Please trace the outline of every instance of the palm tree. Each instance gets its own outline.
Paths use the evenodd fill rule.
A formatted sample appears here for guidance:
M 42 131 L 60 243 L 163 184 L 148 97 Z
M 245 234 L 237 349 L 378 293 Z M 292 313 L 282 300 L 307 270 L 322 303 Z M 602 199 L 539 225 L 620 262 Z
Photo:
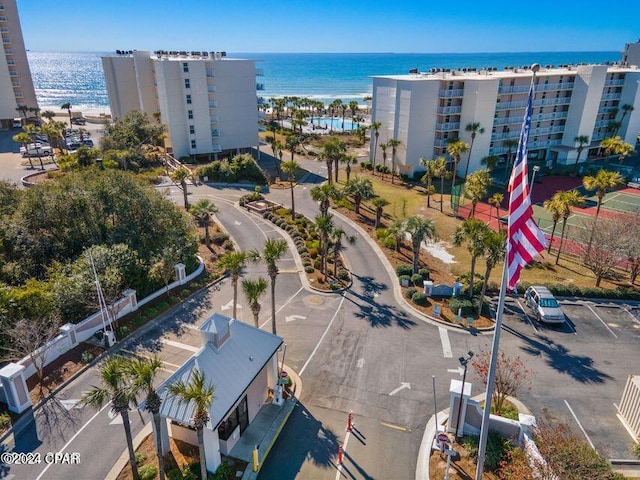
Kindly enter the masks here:
M 338 227 L 333 229 L 330 240 L 333 244 L 333 276 L 337 278 L 337 269 L 339 252 L 343 249 L 343 239 L 346 239 L 349 244 L 353 245 L 356 241 L 356 237 L 348 235 L 342 228 Z
M 621 164 L 623 160 L 634 152 L 632 145 L 623 141 L 620 137 L 616 136 L 615 137 L 607 138 L 601 141 L 600 148 L 604 149 L 605 156 L 619 155 L 619 161 Z
M 327 266 L 326 268 L 329 238 L 334 229 L 333 216 L 329 214 L 325 216 L 317 216 L 315 219 L 315 227 L 319 235 L 321 258 L 321 270 L 324 275 L 325 283 L 327 279 Z
M 498 222 L 498 227 L 500 231 L 502 228 L 502 224 L 500 221 L 500 206 L 502 203 L 504 198 L 504 194 L 502 193 L 495 193 L 488 199 L 488 203 L 496 208 L 496 218 Z M 491 219 L 491 214 L 490 217 Z
M 195 405 L 194 415 L 192 420 L 197 433 L 199 448 L 201 475 L 202 480 L 207 480 L 207 472 L 204 439 L 204 428 L 210 419 L 209 410 L 214 400 L 214 387 L 206 382 L 205 374 L 194 368 L 187 383 L 181 380 L 179 380 L 169 385 L 168 390 L 170 394 L 176 397 L 180 403 L 189 404 L 193 402 Z
M 325 159 L 328 170 L 328 180 L 330 185 L 333 181 L 332 176 L 332 168 L 335 163 L 336 169 L 340 159 L 346 152 L 346 144 L 337 137 L 331 137 L 323 144 L 321 157 Z M 335 181 L 337 182 L 337 171 L 336 173 Z
M 302 143 L 300 136 L 296 135 L 288 135 L 285 140 L 285 149 L 289 151 L 291 154 L 291 160 L 293 161 L 294 160 L 294 156 L 296 152 L 297 147 Z
M 346 183 L 343 191 L 344 195 L 353 197 L 354 205 L 354 210 L 357 216 L 359 214 L 360 205 L 363 200 L 370 199 L 374 197 L 373 185 L 370 179 L 365 177 L 356 177 L 353 179 Z
M 162 366 L 161 362 L 155 354 L 152 358 L 144 357 L 139 357 L 127 359 L 124 366 L 125 370 L 132 381 L 133 394 L 136 395 L 140 392 L 144 393 L 145 397 L 144 409 L 151 414 L 155 428 L 155 441 L 158 464 L 159 479 L 164 480 L 165 476 L 164 454 L 162 448 L 161 423 L 160 408 L 162 401 L 155 387 L 155 383 L 158 378 Z
M 505 182 L 510 176 L 513 152 L 513 149 L 517 148 L 520 140 L 513 138 L 510 139 L 506 139 L 502 141 L 502 145 L 507 148 L 506 156 L 505 177 Z
M 20 144 L 27 150 L 29 145 L 31 142 L 31 136 L 25 132 L 20 132 L 12 137 L 13 141 Z M 31 158 L 27 151 L 27 157 L 29 161 L 30 165 L 30 169 L 34 168 Z
M 558 192 L 559 196 L 558 198 L 559 208 L 561 213 L 562 223 L 561 237 L 556 258 L 555 264 L 559 265 L 559 259 L 562 249 L 567 221 L 571 213 L 571 207 L 583 206 L 586 197 L 580 195 L 576 189 L 564 192 Z
M 578 143 L 576 161 L 574 167 L 574 173 L 577 173 L 580 156 L 583 150 L 585 145 L 589 143 L 590 140 L 588 135 L 579 135 L 574 138 L 574 142 Z
M 268 238 L 265 243 L 262 252 L 259 253 L 259 257 L 254 256 L 254 258 L 259 258 L 267 265 L 267 274 L 270 278 L 271 290 L 272 324 L 272 333 L 276 335 L 276 312 L 275 291 L 276 281 L 279 271 L 277 265 L 277 263 L 282 257 L 286 251 L 287 247 L 286 241 L 283 239 L 276 239 Z
M 485 130 L 480 124 L 479 122 L 473 122 L 466 125 L 465 130 L 466 131 L 471 133 L 471 143 L 469 148 L 469 152 L 468 159 L 465 170 L 465 180 L 467 176 L 470 164 L 471 156 L 474 143 L 477 134 L 484 134 Z
M 425 219 L 414 216 L 410 216 L 405 221 L 405 231 L 410 234 L 412 243 L 413 263 L 413 273 L 418 273 L 420 248 L 424 239 L 436 240 L 437 236 L 436 234 L 435 225 L 432 220 Z
M 231 280 L 233 288 L 233 318 L 237 318 L 236 314 L 237 310 L 237 290 L 239 277 L 242 276 L 248 260 L 255 258 L 255 256 L 250 252 L 239 251 L 235 252 L 227 252 L 218 259 L 218 267 L 223 269 L 231 274 Z
M 359 108 L 359 103 L 355 100 L 353 100 L 349 102 L 349 110 L 351 111 L 352 119 L 352 125 L 351 130 L 353 130 L 353 128 L 356 116 Z
M 342 112 L 342 120 L 341 129 L 344 133 L 344 125 L 346 112 L 348 109 L 349 108 L 348 105 L 341 103 L 340 106 L 340 108 Z
M 386 167 L 387 153 L 388 144 L 386 143 L 381 143 L 380 146 L 382 152 L 383 162 L 383 166 Z M 384 173 L 382 173 L 382 177 L 384 177 Z
M 620 126 L 622 126 L 622 125 L 627 114 L 628 114 L 634 110 L 633 106 L 629 104 L 623 104 L 621 108 L 622 110 L 622 116 L 620 120 Z M 617 136 L 620 127 L 619 126 L 615 133 Z
M 465 182 L 465 196 L 471 200 L 472 204 L 470 215 L 474 219 L 477 204 L 481 199 L 485 197 L 491 185 L 491 177 L 488 169 L 480 169 L 473 173 L 468 175 Z
M 469 145 L 462 141 L 458 139 L 456 139 L 447 144 L 447 152 L 453 159 L 454 163 L 453 168 L 451 188 L 452 193 L 455 185 L 457 172 L 457 167 L 460 160 L 461 156 L 469 150 Z
M 26 105 L 18 105 L 20 106 L 16 107 L 16 111 L 18 111 L 22 117 L 27 118 L 27 113 L 29 109 Z
M 402 142 L 396 138 L 392 138 L 387 141 L 387 146 L 392 148 L 392 157 L 391 180 L 392 185 L 394 182 L 395 170 L 395 166 L 396 152 L 398 147 L 402 146 Z
M 320 214 L 324 216 L 327 214 L 330 204 L 330 200 L 339 198 L 340 194 L 339 190 L 333 185 L 328 183 L 323 183 L 322 185 L 314 187 L 310 190 L 310 195 L 313 200 L 319 202 Z
M 205 244 L 207 248 L 210 248 L 210 244 L 209 227 L 215 213 L 219 213 L 219 210 L 214 203 L 206 199 L 202 199 L 190 207 L 190 212 L 198 221 L 201 224 L 205 227 Z
M 48 110 L 46 110 L 41 113 L 41 115 L 42 117 L 48 119 L 46 120 L 51 121 L 56 116 L 55 112 Z
M 465 219 L 456 229 L 452 238 L 452 243 L 456 246 L 461 246 L 464 242 L 468 251 L 471 255 L 470 283 L 469 294 L 469 298 L 473 298 L 473 287 L 475 272 L 475 266 L 477 258 L 483 254 L 484 243 L 487 233 L 492 230 L 487 224 L 475 218 Z
M 290 160 L 282 164 L 282 171 L 288 174 L 288 179 L 290 184 L 291 196 L 291 205 L 292 203 L 291 211 L 291 215 L 292 219 L 295 219 L 295 203 L 294 194 L 295 178 L 295 174 L 299 167 L 299 164 L 294 160 Z
M 550 253 L 551 247 L 553 240 L 558 221 L 559 221 L 562 215 L 562 204 L 561 206 L 562 198 L 560 190 L 551 198 L 544 201 L 543 204 L 544 209 L 551 213 L 553 225 L 550 240 L 548 246 L 547 252 Z
M 267 280 L 262 277 L 255 279 L 247 279 L 242 281 L 242 288 L 246 299 L 249 304 L 254 316 L 255 327 L 259 329 L 259 315 L 261 308 L 259 301 L 260 297 L 262 297 L 266 291 L 267 287 Z
M 337 109 L 341 108 L 343 102 L 339 99 L 335 99 L 330 103 L 329 108 L 331 116 L 330 127 L 330 133 L 333 133 L 333 120 L 335 113 Z
M 443 202 L 444 180 L 449 174 L 447 167 L 446 159 L 443 157 L 439 157 L 434 160 L 432 166 L 430 167 L 434 177 L 440 177 L 440 211 L 443 212 Z
M 23 131 L 29 135 L 32 143 L 36 144 L 36 135 L 41 133 L 40 128 L 32 124 L 27 124 L 23 126 Z M 44 168 L 42 160 L 42 156 L 40 150 L 36 150 L 42 171 Z M 27 154 L 30 156 L 28 151 Z
M 68 111 L 69 121 L 69 128 L 73 128 L 71 111 L 72 107 L 70 103 L 68 102 L 64 103 L 63 103 L 60 108 Z
M 183 191 L 184 205 L 185 210 L 189 211 L 187 180 L 192 178 L 192 173 L 187 167 L 181 166 L 179 168 L 173 171 L 170 175 L 171 180 L 177 183 L 179 183 L 182 190 Z M 125 164 L 125 171 L 126 169 L 126 162 Z
M 372 202 L 375 207 L 376 218 L 375 219 L 374 230 L 379 228 L 384 206 L 391 204 L 385 198 L 379 197 L 375 197 Z
M 484 241 L 484 250 L 483 254 L 486 266 L 482 289 L 479 300 L 478 315 L 482 313 L 482 308 L 488 282 L 492 269 L 500 262 L 504 260 L 506 252 L 506 232 L 502 230 L 497 231 L 491 230 L 487 232 Z
M 434 177 L 433 168 L 435 165 L 435 160 L 428 160 L 423 157 L 419 159 L 420 165 L 424 166 L 426 170 L 424 174 L 421 178 L 421 182 L 426 184 L 427 208 L 430 208 L 430 198 L 433 191 L 432 186 L 432 182 Z
M 345 154 L 340 158 L 340 162 L 345 163 L 346 181 L 348 182 L 350 179 L 351 169 L 351 165 L 357 163 L 357 158 L 355 155 Z M 336 176 L 338 172 L 336 168 Z
M 591 247 L 596 224 L 600 211 L 603 200 L 608 190 L 612 190 L 625 184 L 624 179 L 619 172 L 609 171 L 601 169 L 597 172 L 595 176 L 585 176 L 583 179 L 583 185 L 586 190 L 591 191 L 596 190 L 597 202 L 597 208 L 593 223 L 592 230 L 586 252 L 589 252 Z
M 135 396 L 128 381 L 126 373 L 125 361 L 123 357 L 115 356 L 109 356 L 100 366 L 98 372 L 102 386 L 92 386 L 91 390 L 83 394 L 81 400 L 81 405 L 93 406 L 100 409 L 105 402 L 110 402 L 112 412 L 121 416 L 125 433 L 130 464 L 134 480 L 140 479 L 136 462 L 129 418 L 129 410 L 132 404 L 135 404 Z
M 395 248 L 396 252 L 400 252 L 402 244 L 402 242 L 405 237 L 406 227 L 406 222 L 402 219 L 395 219 L 387 230 L 389 235 L 393 236 L 395 243 Z
M 377 121 L 373 121 L 369 127 L 370 131 L 374 133 L 375 137 L 373 153 L 372 162 L 372 170 L 375 176 L 375 171 L 376 157 L 379 138 L 379 130 L 382 126 L 382 123 Z

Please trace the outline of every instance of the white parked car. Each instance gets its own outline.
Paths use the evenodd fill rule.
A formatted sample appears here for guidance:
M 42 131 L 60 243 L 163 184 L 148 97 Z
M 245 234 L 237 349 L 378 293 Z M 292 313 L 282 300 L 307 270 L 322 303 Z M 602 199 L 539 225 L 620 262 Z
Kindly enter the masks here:
M 53 151 L 50 145 L 45 143 L 31 143 L 24 147 L 20 147 L 20 152 L 23 157 L 34 156 L 53 156 Z
M 525 303 L 532 309 L 534 317 L 540 322 L 560 324 L 565 322 L 566 317 L 560 306 L 554 296 L 546 287 L 540 286 L 530 286 L 525 293 Z

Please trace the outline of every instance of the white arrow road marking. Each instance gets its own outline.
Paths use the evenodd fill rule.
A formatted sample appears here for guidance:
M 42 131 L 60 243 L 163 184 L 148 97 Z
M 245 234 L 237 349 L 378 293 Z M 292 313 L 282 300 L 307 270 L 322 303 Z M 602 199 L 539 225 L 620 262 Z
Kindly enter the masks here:
M 408 382 L 401 382 L 401 383 L 400 387 L 396 388 L 387 395 L 391 396 L 395 395 L 395 394 L 404 389 L 411 389 L 410 383 Z
M 299 315 L 291 315 L 285 317 L 285 322 L 291 322 L 297 320 L 305 320 L 306 318 L 305 316 Z
M 448 369 L 447 372 L 452 373 L 457 373 L 462 376 L 464 372 L 464 371 L 463 367 L 459 367 L 456 369 Z
M 235 220 L 234 223 L 234 225 L 238 226 L 242 224 L 240 221 Z
M 359 358 L 357 361 L 357 368 L 362 368 L 364 366 L 365 360 L 364 358 Z
M 114 413 L 110 408 L 108 411 L 108 415 L 111 420 L 110 425 L 121 425 L 123 424 L 123 420 L 121 415 L 117 413 Z
M 228 310 L 233 308 L 233 299 L 226 304 L 221 306 L 221 310 Z M 243 308 L 242 305 L 237 305 L 237 308 Z
M 443 356 L 446 358 L 452 358 L 452 352 L 447 329 L 442 327 L 438 327 L 442 345 L 443 351 Z
M 69 411 L 74 408 L 81 408 L 77 406 L 80 401 L 80 399 L 68 399 L 66 400 L 59 400 L 59 401 L 66 410 Z

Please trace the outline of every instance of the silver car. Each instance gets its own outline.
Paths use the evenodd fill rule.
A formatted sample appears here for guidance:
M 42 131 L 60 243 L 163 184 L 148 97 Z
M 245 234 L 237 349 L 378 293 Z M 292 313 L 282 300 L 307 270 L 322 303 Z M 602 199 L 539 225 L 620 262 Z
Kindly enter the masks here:
M 566 318 L 564 313 L 554 296 L 546 287 L 540 286 L 530 286 L 525 293 L 525 302 L 533 310 L 533 316 L 540 322 L 560 324 L 565 322 Z

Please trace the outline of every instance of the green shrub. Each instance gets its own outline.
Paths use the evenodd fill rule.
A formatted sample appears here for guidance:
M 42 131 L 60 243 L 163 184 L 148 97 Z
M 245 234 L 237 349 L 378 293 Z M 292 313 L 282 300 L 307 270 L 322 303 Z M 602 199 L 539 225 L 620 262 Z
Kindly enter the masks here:
M 307 250 L 309 254 L 310 257 L 314 259 L 318 256 L 318 252 L 317 248 L 308 248 Z
M 228 239 L 223 242 L 222 247 L 226 250 L 231 251 L 229 250 L 233 250 L 234 246 L 232 241 L 229 239 Z
M 130 332 L 130 328 L 127 326 L 119 326 L 117 330 L 118 334 L 118 338 L 121 339 L 127 336 Z
M 419 291 L 417 288 L 413 287 L 409 287 L 405 292 L 405 297 L 411 300 L 414 294 L 418 292 Z
M 418 287 L 422 287 L 423 285 L 423 277 L 421 274 L 417 273 L 412 275 L 411 276 L 411 283 Z
M 403 283 L 403 280 L 406 280 L 410 286 L 411 282 L 411 277 L 408 275 L 402 275 L 398 277 L 400 285 L 404 284 Z
M 181 470 L 177 468 L 174 468 L 166 472 L 166 476 L 168 480 L 183 480 L 183 475 Z
M 4 429 L 8 427 L 10 425 L 11 421 L 10 415 L 6 412 L 2 412 L 1 414 L 0 412 L 0 429 Z
M 213 477 L 213 480 L 228 480 L 230 479 L 232 475 L 232 471 L 230 466 L 225 462 L 222 462 L 216 471 Z
M 267 183 L 266 177 L 264 173 L 258 166 L 253 158 L 247 154 L 239 154 L 229 159 L 225 159 L 213 162 L 207 165 L 202 166 L 196 169 L 195 175 L 199 177 L 208 177 L 208 182 L 236 183 L 237 182 L 250 182 L 262 185 Z
M 275 214 L 280 217 L 284 217 L 290 215 L 291 211 L 290 213 L 290 209 L 282 207 L 284 208 L 280 208 L 275 211 Z
M 411 265 L 407 264 L 401 264 L 396 267 L 396 273 L 398 277 L 403 276 L 411 276 L 413 273 L 413 268 Z
M 184 289 L 180 291 L 180 296 L 183 298 L 187 298 L 191 294 L 190 290 L 186 289 Z
M 229 239 L 229 235 L 225 233 L 221 232 L 215 232 L 210 235 L 210 239 L 211 243 L 212 243 L 219 246 L 223 244 L 225 241 Z
M 297 248 L 297 252 L 300 254 L 301 254 L 306 251 L 306 247 L 302 246 L 298 246 Z
M 640 443 L 635 443 L 632 447 L 632 452 L 639 460 L 640 458 Z
M 315 269 L 320 269 L 321 267 L 321 259 L 318 257 L 314 259 L 313 264 Z
M 305 267 L 305 272 L 309 274 L 313 273 L 315 270 L 313 266 L 310 265 Z
M 372 163 L 368 161 L 364 161 L 360 163 L 361 168 L 364 170 L 372 170 Z
M 377 228 L 375 232 L 376 238 L 379 240 L 381 240 L 385 238 L 389 235 L 388 230 L 389 229 L 381 228 Z
M 337 272 L 337 277 L 341 280 L 345 281 L 349 280 L 349 273 L 347 270 L 340 268 L 339 268 Z
M 458 313 L 459 309 L 462 309 L 461 315 L 470 315 L 476 311 L 478 307 L 478 301 L 477 297 L 470 299 L 466 296 L 462 296 L 454 296 L 449 299 L 449 306 L 453 313 L 456 314 Z
M 382 240 L 383 245 L 388 248 L 391 249 L 395 249 L 396 247 L 396 240 L 394 236 L 390 235 L 389 235 Z
M 507 438 L 506 439 L 498 434 L 493 432 L 488 433 L 485 458 L 485 466 L 487 470 L 494 471 L 498 468 L 500 463 L 507 455 L 507 454 L 513 447 Z M 479 442 L 479 436 L 465 436 L 462 440 L 462 445 L 469 457 L 477 461 Z
M 418 270 L 418 274 L 420 274 L 421 275 L 423 280 L 429 280 L 430 274 L 429 270 L 426 268 L 422 268 Z
M 81 354 L 81 361 L 82 363 L 87 364 L 91 362 L 95 358 L 94 354 L 88 351 L 86 351 Z
M 412 302 L 418 305 L 422 306 L 426 306 L 428 303 L 427 295 L 423 292 L 417 292 L 411 297 Z
M 354 208 L 353 204 L 349 199 L 345 198 L 341 198 L 339 199 L 334 201 L 335 207 L 338 208 L 344 208 L 351 211 L 355 209 Z
M 142 480 L 151 480 L 155 478 L 158 472 L 156 466 L 148 464 L 149 465 L 143 465 L 143 466 L 139 468 L 139 472 L 140 478 Z
M 330 290 L 334 291 L 340 289 L 341 287 L 341 285 L 337 283 L 330 283 L 329 286 Z
M 147 458 L 147 457 L 144 453 L 138 452 L 136 452 L 135 455 L 135 461 L 137 465 L 138 465 L 144 462 Z

